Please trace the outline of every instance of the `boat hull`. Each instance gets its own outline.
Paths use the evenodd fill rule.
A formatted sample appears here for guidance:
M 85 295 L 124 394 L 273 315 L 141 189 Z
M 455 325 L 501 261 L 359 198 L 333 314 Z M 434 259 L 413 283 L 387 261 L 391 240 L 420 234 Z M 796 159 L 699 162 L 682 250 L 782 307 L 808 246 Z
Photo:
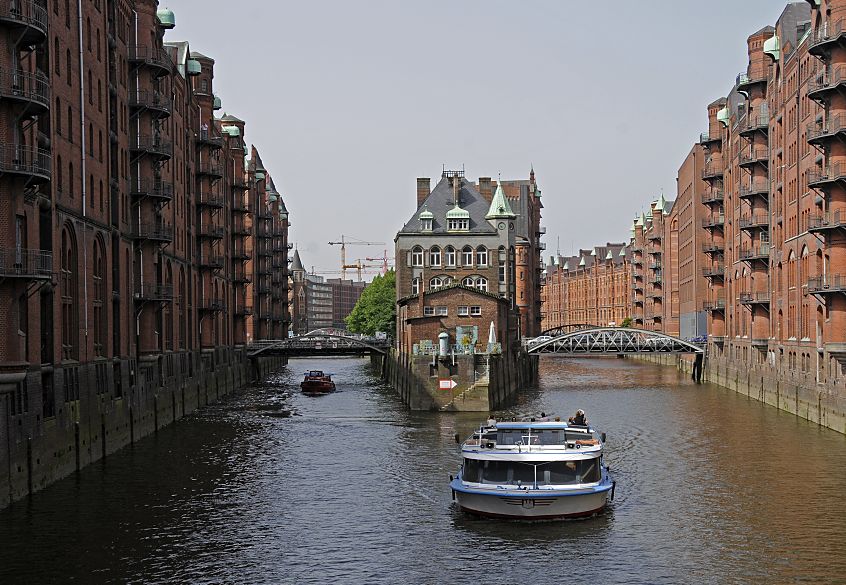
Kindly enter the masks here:
M 528 490 L 522 493 L 510 490 L 503 493 L 483 493 L 478 490 L 468 489 L 456 480 L 452 486 L 457 502 L 463 511 L 476 515 L 494 518 L 526 520 L 548 520 L 587 517 L 601 512 L 607 505 L 611 492 L 612 485 L 601 485 L 589 491 L 569 492 L 561 490 L 543 494 Z
M 335 391 L 335 384 L 330 382 L 331 383 L 315 383 L 303 382 L 301 385 L 302 392 L 305 394 L 327 394 Z

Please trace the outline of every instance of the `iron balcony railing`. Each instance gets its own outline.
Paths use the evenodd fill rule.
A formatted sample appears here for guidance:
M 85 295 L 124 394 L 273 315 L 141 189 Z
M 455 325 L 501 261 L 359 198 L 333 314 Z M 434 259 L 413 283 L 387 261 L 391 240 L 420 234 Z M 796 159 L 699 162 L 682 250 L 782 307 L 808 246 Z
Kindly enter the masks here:
M 201 130 L 200 134 L 197 135 L 197 142 L 203 146 L 208 146 L 215 149 L 219 149 L 223 147 L 223 137 L 212 133 L 208 130 Z
M 200 191 L 198 199 L 198 205 L 215 208 L 223 208 L 225 202 L 223 196 L 219 194 L 206 191 Z
M 233 223 L 232 234 L 236 236 L 250 236 L 251 232 L 250 228 L 246 226 L 243 222 L 237 222 L 237 221 Z
M 739 302 L 744 305 L 755 304 L 769 304 L 770 300 L 770 293 L 765 291 L 766 292 L 741 292 L 739 296 Z
M 173 286 L 154 282 L 140 282 L 136 284 L 134 293 L 137 300 L 146 301 L 171 301 L 173 298 Z
M 770 248 L 770 243 L 759 244 L 759 245 L 746 248 L 741 248 L 739 254 L 739 258 L 743 260 L 762 259 L 769 258 Z
M 137 109 L 144 108 L 154 110 L 164 114 L 168 114 L 172 113 L 173 106 L 173 102 L 172 98 L 157 91 L 143 89 L 131 91 L 129 95 L 129 107 Z
M 707 191 L 701 195 L 702 203 L 707 204 L 722 202 L 724 199 L 724 193 L 723 189 L 715 187 L 707 190 Z
M 702 272 L 704 277 L 723 277 L 725 273 L 725 266 L 722 264 L 719 264 L 703 268 Z
M 48 30 L 48 15 L 47 10 L 42 4 L 36 0 L 2 0 L 0 3 L 0 21 L 6 22 L 16 25 L 21 25 L 27 27 L 29 33 L 25 35 L 23 40 L 33 42 L 41 40 L 45 37 Z M 37 33 L 33 35 L 33 31 Z
M 251 282 L 251 278 L 245 271 L 241 270 L 235 270 L 234 281 L 240 284 L 247 283 Z
M 745 149 L 740 153 L 739 162 L 741 166 L 746 166 L 757 163 L 764 162 L 768 162 L 769 158 L 769 149 L 765 147 L 754 147 Z
M 725 216 L 722 214 L 717 214 L 703 219 L 702 224 L 702 228 L 709 228 L 720 227 L 724 225 L 725 221 Z
M 205 298 L 200 301 L 200 309 L 204 311 L 216 312 L 221 311 L 225 308 L 225 301 L 221 298 L 214 297 L 210 298 Z
M 846 228 L 846 212 L 839 210 L 810 216 L 808 220 L 808 230 L 812 232 Z
M 736 77 L 736 83 L 738 90 L 744 87 L 748 87 L 754 84 L 768 81 L 767 80 L 767 70 L 759 67 L 753 68 L 748 72 L 741 72 Z
M 824 138 L 836 136 L 838 134 L 846 132 L 846 116 L 839 114 L 830 116 L 828 120 L 812 123 L 807 126 L 806 136 L 808 142 L 818 141 Z
M 145 65 L 153 68 L 156 74 L 160 76 L 168 74 L 172 71 L 173 63 L 169 56 L 164 50 L 157 47 L 138 46 L 130 47 L 129 54 L 129 61 L 133 63 Z
M 708 253 L 719 253 L 723 252 L 725 248 L 725 244 L 722 242 L 711 241 L 703 244 L 703 252 Z
M 807 174 L 808 178 L 808 183 L 810 187 L 820 186 L 840 180 L 846 180 L 846 166 L 842 165 L 839 163 L 833 163 L 826 168 L 809 170 Z
M 720 163 L 712 162 L 708 162 L 702 170 L 701 175 L 702 179 L 714 179 L 723 177 L 723 165 Z
M 219 178 L 223 177 L 223 169 L 221 163 L 209 162 L 205 162 L 199 164 L 196 171 L 198 175 L 202 175 Z
M 244 213 L 250 213 L 250 207 L 249 203 L 243 200 L 240 196 L 236 196 L 233 202 L 232 209 L 233 212 Z
M 131 196 L 134 198 L 150 197 L 170 201 L 173 197 L 173 184 L 168 182 L 154 179 L 144 179 L 138 182 L 131 181 L 129 189 Z
M 250 252 L 245 250 L 235 250 L 232 254 L 233 260 L 240 261 L 250 260 L 252 256 Z
M 758 131 L 768 130 L 770 117 L 768 112 L 757 112 L 759 113 L 747 114 L 739 124 L 739 133 L 746 134 Z
M 201 225 L 199 229 L 199 235 L 202 237 L 214 239 L 222 239 L 225 233 L 225 227 L 211 225 L 205 224 L 207 225 Z
M 0 173 L 8 173 L 28 176 L 34 179 L 49 180 L 51 176 L 51 168 L 52 158 L 49 150 L 28 146 L 9 144 L 0 145 Z
M 199 262 L 201 267 L 214 269 L 218 269 L 222 268 L 224 263 L 224 259 L 222 255 L 201 255 Z
M 49 81 L 45 76 L 16 70 L 8 71 L 0 69 L 0 97 L 15 101 L 24 102 L 37 106 L 39 111 L 44 111 L 50 107 L 51 99 L 51 94 Z
M 53 269 L 52 252 L 41 250 L 21 248 L 0 248 L 0 278 L 45 279 L 52 279 Z
M 769 192 L 769 183 L 766 181 L 757 180 L 759 181 L 753 181 L 744 185 L 741 185 L 738 193 L 740 198 L 749 198 L 758 195 L 767 195 Z
M 704 146 L 711 144 L 709 143 L 720 142 L 722 138 L 719 133 L 713 134 L 709 132 L 704 132 L 700 134 L 700 138 L 699 143 Z
M 741 229 L 764 228 L 768 228 L 770 219 L 768 214 L 754 214 L 750 216 L 742 216 L 738 221 L 739 226 Z
M 839 19 L 834 22 L 825 21 L 815 30 L 811 34 L 809 40 L 809 52 L 814 55 L 824 55 L 833 44 L 837 42 L 840 36 L 846 32 L 844 25 L 844 19 Z
M 149 135 L 140 135 L 131 138 L 130 143 L 131 150 L 152 154 L 164 158 L 170 158 L 173 154 L 173 146 L 171 142 L 164 140 L 159 136 Z
M 707 311 L 724 310 L 726 306 L 725 298 L 718 298 L 713 300 L 703 301 L 703 310 Z
M 840 274 L 833 274 L 814 277 L 810 278 L 807 284 L 808 292 L 812 294 L 843 293 L 846 292 L 846 275 Z
M 147 240 L 154 240 L 168 242 L 172 241 L 173 235 L 173 228 L 170 226 L 158 223 L 151 223 L 143 222 L 134 227 L 133 234 L 136 239 Z
M 252 306 L 250 306 L 243 304 L 237 304 L 235 308 L 235 315 L 239 317 L 249 316 L 253 314 L 253 310 Z

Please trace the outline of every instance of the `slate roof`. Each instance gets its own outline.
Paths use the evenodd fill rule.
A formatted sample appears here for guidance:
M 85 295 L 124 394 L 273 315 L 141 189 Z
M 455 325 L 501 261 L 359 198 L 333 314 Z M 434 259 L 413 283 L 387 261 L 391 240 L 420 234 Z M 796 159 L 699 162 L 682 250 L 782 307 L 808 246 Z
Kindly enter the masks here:
M 297 249 L 295 249 L 290 269 L 290 271 L 305 271 L 305 270 L 301 261 L 299 253 Z
M 453 234 L 457 232 L 447 232 L 446 213 L 454 208 L 453 201 L 453 189 L 448 178 L 443 176 L 426 199 L 400 230 L 398 235 L 423 233 L 419 216 L 424 206 L 433 216 L 432 231 L 427 233 Z M 489 209 L 489 204 L 481 195 L 472 183 L 463 178 L 456 177 L 455 180 L 460 180 L 459 203 L 461 208 L 467 211 L 470 217 L 470 231 L 460 233 L 488 234 L 496 234 L 497 230 L 484 218 Z

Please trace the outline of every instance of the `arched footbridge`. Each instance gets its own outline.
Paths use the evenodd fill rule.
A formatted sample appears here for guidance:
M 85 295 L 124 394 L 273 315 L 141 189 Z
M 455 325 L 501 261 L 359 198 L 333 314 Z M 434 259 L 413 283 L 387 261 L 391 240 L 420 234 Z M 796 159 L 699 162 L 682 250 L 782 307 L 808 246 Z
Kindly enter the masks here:
M 560 332 L 556 335 L 548 335 L 549 339 L 531 340 L 527 343 L 526 349 L 530 353 L 545 353 L 583 356 L 588 355 L 657 354 L 686 354 L 705 355 L 704 345 L 689 342 L 663 333 L 633 328 L 613 327 L 593 327 Z M 548 333 L 557 333 L 554 329 Z
M 385 354 L 390 347 L 390 340 L 370 337 L 358 337 L 345 332 L 327 329 L 318 329 L 296 337 L 274 340 L 257 340 L 247 345 L 247 349 L 249 357 L 280 355 L 292 357 L 308 356 L 357 355 L 369 355 L 374 353 Z

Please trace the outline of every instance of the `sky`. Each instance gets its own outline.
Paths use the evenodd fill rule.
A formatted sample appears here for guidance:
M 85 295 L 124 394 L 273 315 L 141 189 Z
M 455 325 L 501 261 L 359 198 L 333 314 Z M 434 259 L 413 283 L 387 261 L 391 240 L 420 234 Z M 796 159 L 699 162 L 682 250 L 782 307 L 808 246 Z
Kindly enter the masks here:
M 393 255 L 393 238 L 416 209 L 416 177 L 439 179 L 442 168 L 464 169 L 472 181 L 481 176 L 526 179 L 532 165 L 543 194 L 546 255 L 627 240 L 633 217 L 661 195 L 674 200 L 678 168 L 701 132 L 707 130 L 707 104 L 729 92 L 737 74 L 747 67 L 746 37 L 766 25 L 773 25 L 787 3 L 779 0 L 659 0 L 586 2 L 577 0 L 315 0 L 281 1 L 162 0 L 161 5 L 175 11 L 176 26 L 164 40 L 189 40 L 191 48 L 215 59 L 214 91 L 223 101 L 223 110 L 246 121 L 245 140 L 256 145 L 290 212 L 290 240 L 299 249 L 305 268 L 337 278 L 341 249 L 327 244 L 345 237 L 384 244 L 347 246 L 347 261 Z

